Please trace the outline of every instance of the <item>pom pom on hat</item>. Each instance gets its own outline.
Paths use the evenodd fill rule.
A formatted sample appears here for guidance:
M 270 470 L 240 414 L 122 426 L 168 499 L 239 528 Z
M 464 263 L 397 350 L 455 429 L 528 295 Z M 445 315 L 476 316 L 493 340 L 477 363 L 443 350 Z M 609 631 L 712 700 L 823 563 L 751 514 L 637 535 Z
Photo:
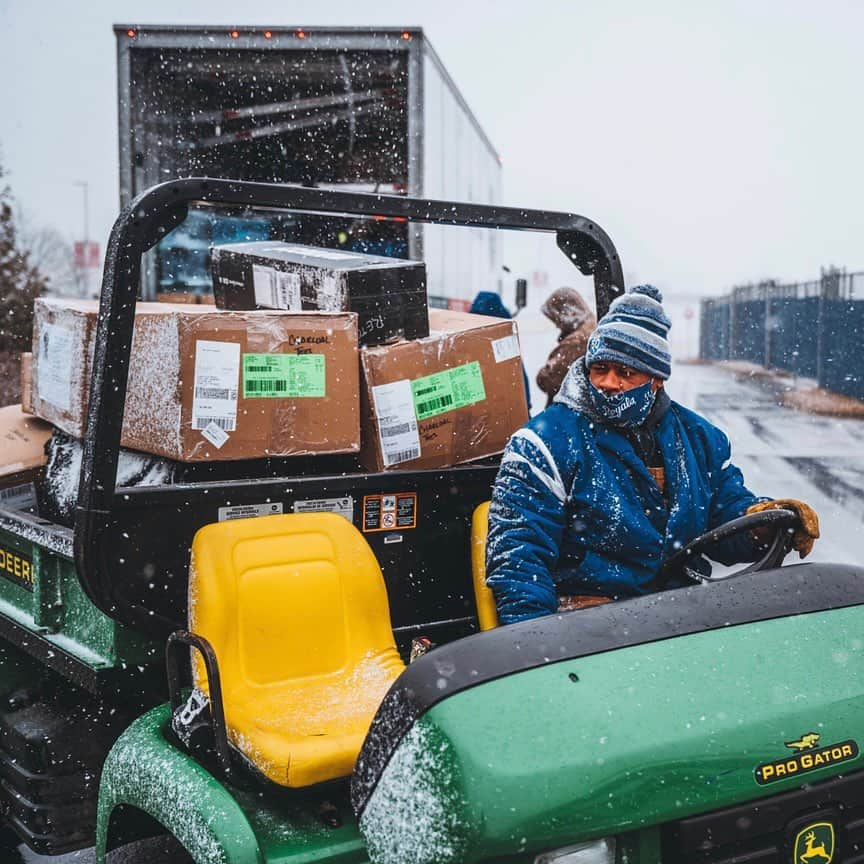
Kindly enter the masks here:
M 662 293 L 653 285 L 640 285 L 631 289 L 629 293 L 616 298 L 590 338 L 586 354 L 586 362 L 588 366 L 600 361 L 609 361 L 624 364 L 657 378 L 666 379 L 671 375 L 671 355 L 667 338 L 671 323 L 662 306 Z

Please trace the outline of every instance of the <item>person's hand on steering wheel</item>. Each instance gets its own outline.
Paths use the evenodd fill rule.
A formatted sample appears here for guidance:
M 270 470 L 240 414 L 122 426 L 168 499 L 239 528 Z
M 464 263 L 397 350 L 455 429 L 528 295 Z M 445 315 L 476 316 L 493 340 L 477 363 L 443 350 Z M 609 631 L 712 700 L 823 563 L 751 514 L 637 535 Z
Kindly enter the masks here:
M 794 529 L 792 541 L 792 548 L 798 551 L 801 559 L 805 558 L 812 550 L 815 540 L 820 537 L 819 522 L 816 512 L 807 504 L 801 501 L 793 499 L 776 499 L 753 505 L 746 510 L 747 515 L 773 509 L 784 509 L 794 511 L 798 517 L 798 526 Z M 756 529 L 754 533 L 759 541 L 766 542 L 770 537 L 771 528 L 765 529 Z

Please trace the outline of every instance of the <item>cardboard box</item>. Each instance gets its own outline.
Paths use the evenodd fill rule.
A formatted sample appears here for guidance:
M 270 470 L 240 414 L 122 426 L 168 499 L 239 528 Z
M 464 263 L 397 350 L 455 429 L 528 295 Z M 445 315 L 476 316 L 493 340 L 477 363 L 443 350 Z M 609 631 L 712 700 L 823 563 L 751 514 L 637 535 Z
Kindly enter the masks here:
M 426 339 L 362 349 L 363 401 L 361 463 L 368 470 L 434 468 L 450 466 L 501 452 L 514 431 L 526 423 L 528 416 L 517 331 L 515 322 L 466 313 L 432 309 L 429 314 L 432 333 Z
M 359 386 L 357 316 L 351 313 L 291 313 L 276 311 L 222 312 L 203 305 L 141 303 L 137 305 L 121 444 L 127 448 L 182 461 L 232 460 L 305 454 L 356 452 L 359 448 Z M 83 438 L 97 313 L 97 302 L 37 300 L 34 327 L 33 403 L 34 412 L 76 438 Z
M 35 505 L 36 499 L 33 483 L 39 470 L 48 462 L 45 447 L 51 435 L 52 430 L 49 424 L 23 413 L 19 404 L 0 407 L 0 507 L 15 509 L 25 509 Z
M 41 298 L 34 303 L 33 340 L 31 371 L 31 409 L 33 413 L 76 437 L 83 437 L 83 430 L 86 423 L 86 403 L 88 396 L 98 304 L 96 300 L 61 300 Z
M 21 401 L 21 411 L 27 414 L 32 414 L 32 352 L 23 352 L 20 358 L 20 379 Z
M 358 316 L 360 345 L 372 345 L 425 337 L 429 331 L 427 308 L 425 263 L 421 262 L 273 241 L 261 241 L 223 245 L 211 248 L 211 268 L 217 308 L 239 310 L 270 308 L 292 310 L 354 311 Z

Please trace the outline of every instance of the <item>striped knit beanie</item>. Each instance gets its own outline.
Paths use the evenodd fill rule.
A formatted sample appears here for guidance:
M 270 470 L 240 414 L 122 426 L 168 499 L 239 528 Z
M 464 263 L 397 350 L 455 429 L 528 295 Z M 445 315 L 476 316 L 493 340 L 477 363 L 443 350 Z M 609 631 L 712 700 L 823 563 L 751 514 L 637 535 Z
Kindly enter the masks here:
M 653 285 L 641 285 L 632 288 L 630 292 L 615 299 L 589 339 L 585 360 L 588 367 L 599 361 L 612 361 L 637 369 L 657 378 L 668 379 L 671 372 L 671 358 L 667 335 L 671 323 L 662 306 L 662 293 Z

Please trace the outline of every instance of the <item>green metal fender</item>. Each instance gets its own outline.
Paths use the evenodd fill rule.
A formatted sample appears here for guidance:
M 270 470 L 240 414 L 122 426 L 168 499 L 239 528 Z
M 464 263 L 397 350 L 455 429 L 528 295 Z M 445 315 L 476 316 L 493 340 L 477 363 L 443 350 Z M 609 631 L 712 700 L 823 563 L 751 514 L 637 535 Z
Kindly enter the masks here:
M 861 719 L 864 714 L 864 609 L 860 606 L 728 627 L 548 664 L 463 690 L 433 706 L 410 727 L 384 769 L 359 821 L 373 861 L 377 864 L 455 864 L 526 855 L 608 835 L 618 835 L 769 796 L 862 768 Z M 789 767 L 760 783 L 760 768 L 778 760 Z M 794 761 L 795 749 L 813 738 L 819 743 L 802 762 Z
M 98 813 L 96 855 L 97 864 L 104 864 L 109 823 L 113 811 L 120 805 L 128 805 L 151 815 L 179 840 L 198 864 L 261 864 L 264 860 L 255 834 L 239 804 L 215 778 L 165 739 L 162 730 L 169 718 L 169 706 L 163 705 L 148 712 L 133 723 L 116 742 L 105 763 L 100 788 Z

